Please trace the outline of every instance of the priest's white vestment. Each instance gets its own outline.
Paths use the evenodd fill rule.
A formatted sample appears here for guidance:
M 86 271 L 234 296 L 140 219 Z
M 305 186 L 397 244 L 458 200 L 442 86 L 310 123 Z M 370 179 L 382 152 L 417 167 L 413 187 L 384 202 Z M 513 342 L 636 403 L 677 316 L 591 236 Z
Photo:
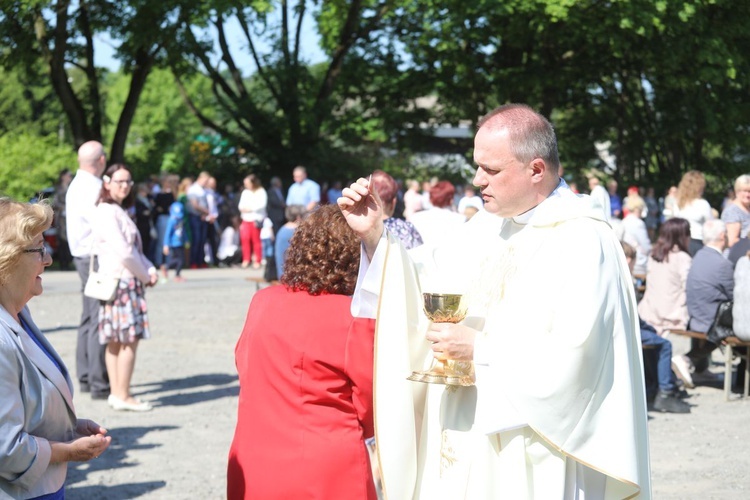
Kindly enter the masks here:
M 352 309 L 353 315 L 377 317 L 374 392 L 376 438 L 384 492 L 388 500 L 425 499 L 594 499 L 651 498 L 647 419 L 639 328 L 632 283 L 619 241 L 590 197 L 576 195 L 563 186 L 530 212 L 507 220 L 480 211 L 453 240 L 455 244 L 408 254 L 392 235 L 385 234 L 370 264 L 364 258 Z M 480 331 L 474 345 L 476 386 L 456 388 L 406 381 L 411 371 L 428 367 L 433 355 L 424 337 L 428 323 L 422 312 L 421 292 L 457 286 L 463 280 L 469 308 L 465 324 Z

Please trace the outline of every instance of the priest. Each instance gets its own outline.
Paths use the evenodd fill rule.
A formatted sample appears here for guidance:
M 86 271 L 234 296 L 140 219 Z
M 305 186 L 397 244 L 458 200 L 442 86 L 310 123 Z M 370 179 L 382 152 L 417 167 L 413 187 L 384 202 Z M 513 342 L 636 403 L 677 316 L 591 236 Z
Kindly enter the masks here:
M 478 170 L 472 183 L 480 189 L 486 207 L 439 248 L 423 246 L 408 253 L 382 226 L 382 206 L 364 178 L 345 189 L 338 203 L 349 224 L 361 238 L 364 250 L 352 311 L 355 316 L 377 318 L 374 386 L 375 430 L 384 494 L 389 499 L 601 498 L 608 499 L 651 497 L 646 407 L 639 332 L 632 284 L 621 246 L 598 205 L 588 197 L 575 195 L 558 175 L 559 163 L 555 133 L 550 122 L 527 106 L 514 104 L 498 107 L 479 121 L 473 156 Z M 476 385 L 462 388 L 406 381 L 412 371 L 428 368 L 433 357 L 474 362 Z M 468 306 L 467 318 L 459 324 L 429 323 L 422 312 L 421 292 L 465 293 Z

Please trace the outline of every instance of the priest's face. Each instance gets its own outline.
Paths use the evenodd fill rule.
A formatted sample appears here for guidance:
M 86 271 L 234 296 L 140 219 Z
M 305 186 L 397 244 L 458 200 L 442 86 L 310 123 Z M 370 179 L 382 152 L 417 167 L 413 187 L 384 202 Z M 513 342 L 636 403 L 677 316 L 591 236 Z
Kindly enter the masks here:
M 484 202 L 484 208 L 489 212 L 502 217 L 511 217 L 524 213 L 538 204 L 536 185 L 538 181 L 538 166 L 532 164 L 525 164 L 518 160 L 511 150 L 507 129 L 483 126 L 477 133 L 475 139 L 474 160 L 477 166 L 477 172 L 472 183 L 479 188 Z

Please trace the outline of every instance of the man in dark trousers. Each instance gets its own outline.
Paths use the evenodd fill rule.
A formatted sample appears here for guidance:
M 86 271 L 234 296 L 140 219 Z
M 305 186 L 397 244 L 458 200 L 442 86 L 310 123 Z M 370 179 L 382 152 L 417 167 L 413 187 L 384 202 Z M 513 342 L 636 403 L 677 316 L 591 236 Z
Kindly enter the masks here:
M 273 224 L 273 229 L 275 235 L 286 221 L 285 214 L 286 205 L 282 189 L 282 184 L 279 177 L 272 177 L 270 183 L 270 187 L 267 193 L 267 213 L 269 218 Z
M 79 168 L 67 191 L 66 197 L 67 237 L 71 253 L 82 284 L 82 291 L 88 279 L 92 252 L 93 237 L 90 219 L 100 195 L 102 183 L 101 177 L 106 167 L 106 157 L 101 142 L 90 141 L 83 144 L 78 151 Z M 77 375 L 81 392 L 90 392 L 93 399 L 107 399 L 110 393 L 110 387 L 105 362 L 105 345 L 100 344 L 98 334 L 99 300 L 83 296 L 83 306 L 78 334 L 76 354 Z
M 714 320 L 719 304 L 733 299 L 734 281 L 732 263 L 722 255 L 727 243 L 727 234 L 725 225 L 720 219 L 705 221 L 703 228 L 703 239 L 704 247 L 697 251 L 692 261 L 686 284 L 686 298 L 689 316 L 688 330 L 706 333 Z M 692 382 L 703 383 L 719 382 L 719 377 L 708 371 L 708 356 L 717 346 L 711 342 L 694 340 L 691 350 L 686 355 L 693 367 L 692 380 L 686 380 L 686 385 L 690 386 Z M 679 377 L 685 379 L 684 374 L 677 371 Z

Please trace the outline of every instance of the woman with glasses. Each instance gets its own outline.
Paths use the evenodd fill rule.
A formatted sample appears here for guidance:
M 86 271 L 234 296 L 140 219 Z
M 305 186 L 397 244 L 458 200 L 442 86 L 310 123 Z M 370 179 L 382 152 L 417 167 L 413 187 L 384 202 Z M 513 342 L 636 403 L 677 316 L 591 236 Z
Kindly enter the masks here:
M 114 164 L 105 171 L 102 188 L 92 224 L 94 239 L 92 260 L 98 261 L 99 273 L 119 278 L 119 283 L 113 301 L 101 302 L 99 312 L 99 339 L 102 344 L 106 344 L 105 361 L 112 391 L 107 401 L 115 410 L 148 411 L 153 408 L 150 404 L 134 398 L 130 392 L 130 384 L 135 365 L 136 351 L 139 341 L 150 337 L 146 302 L 144 296 L 144 286 L 154 286 L 159 278 L 155 266 L 144 256 L 142 243 L 137 227 L 126 211 L 134 202 L 132 191 L 133 182 L 130 171 L 123 164 Z
M 108 432 L 90 420 L 77 419 L 73 405 L 72 382 L 63 361 L 32 320 L 26 303 L 43 292 L 41 275 L 53 261 L 46 251 L 42 234 L 52 223 L 52 210 L 48 205 L 19 203 L 6 198 L 0 198 L 0 498 L 37 498 L 64 499 L 64 486 L 68 461 L 87 461 L 97 457 L 109 446 L 111 438 L 104 435 Z

